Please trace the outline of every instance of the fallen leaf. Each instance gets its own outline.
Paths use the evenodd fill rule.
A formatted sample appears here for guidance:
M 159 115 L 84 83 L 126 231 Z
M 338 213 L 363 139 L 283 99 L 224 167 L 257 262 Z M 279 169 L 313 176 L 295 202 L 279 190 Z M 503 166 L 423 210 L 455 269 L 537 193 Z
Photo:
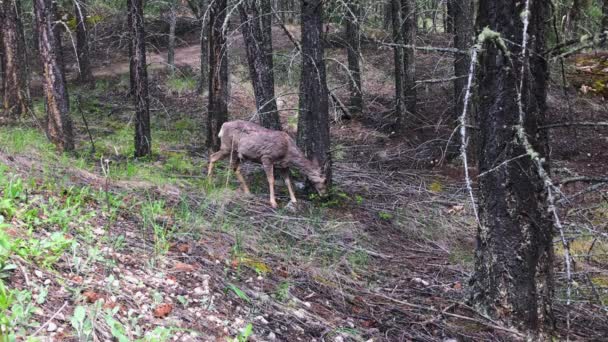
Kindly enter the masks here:
M 457 290 L 461 290 L 462 288 L 462 284 L 460 282 L 456 282 L 453 286 L 453 288 Z
M 196 267 L 192 265 L 184 263 L 178 262 L 174 265 L 175 270 L 183 272 L 192 272 L 196 270 Z
M 456 206 L 452 206 L 448 211 L 448 214 L 453 215 L 462 213 L 464 210 L 464 206 L 462 205 L 454 205 Z
M 114 309 L 118 304 L 117 302 L 109 301 L 103 305 L 103 309 Z
M 163 303 L 165 304 L 161 304 L 155 308 L 153 313 L 155 318 L 163 318 L 167 316 L 171 313 L 172 309 L 172 305 L 171 304 Z
M 89 303 L 94 303 L 102 297 L 97 293 L 93 291 L 89 290 L 86 291 L 81 294 L 86 298 L 88 304 Z
M 187 244 L 178 244 L 177 247 L 177 249 L 179 252 L 186 253 L 190 250 L 190 246 Z

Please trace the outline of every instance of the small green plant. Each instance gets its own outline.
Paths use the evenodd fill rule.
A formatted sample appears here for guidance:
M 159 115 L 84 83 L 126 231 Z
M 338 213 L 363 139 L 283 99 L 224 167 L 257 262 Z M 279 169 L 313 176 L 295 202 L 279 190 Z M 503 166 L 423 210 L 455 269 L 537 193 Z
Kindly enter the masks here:
M 247 342 L 249 338 L 253 333 L 253 326 L 250 322 L 241 332 L 233 339 L 232 338 L 232 342 Z
M 290 283 L 285 281 L 286 282 L 281 282 L 277 287 L 276 291 L 275 292 L 276 299 L 282 302 L 284 302 L 288 300 L 290 296 L 290 289 L 291 285 Z
M 379 212 L 378 213 L 378 217 L 383 220 L 388 221 L 392 219 L 394 217 L 393 214 L 387 212 L 381 211 Z
M 78 340 L 79 341 L 88 341 L 92 338 L 93 330 L 93 322 L 87 314 L 87 309 L 83 306 L 77 306 L 74 311 L 73 315 L 70 319 L 70 322 Z
M 170 244 L 175 228 L 171 223 L 172 218 L 167 215 L 166 214 L 165 202 L 161 200 L 152 200 L 150 199 L 142 204 L 141 214 L 143 223 L 145 229 L 152 228 L 154 235 L 154 248 L 156 256 L 164 254 L 169 250 Z
M 112 335 L 117 341 L 122 342 L 126 342 L 130 341 L 129 337 L 126 334 L 127 329 L 123 325 L 123 324 L 114 318 L 114 317 L 120 308 L 118 306 L 110 310 L 107 310 L 104 316 L 105 322 L 110 328 Z
M 227 290 L 229 290 L 233 292 L 236 296 L 248 303 L 251 303 L 251 299 L 247 296 L 247 294 L 235 285 L 230 283 L 227 286 Z
M 64 234 L 60 232 L 54 232 L 50 237 L 41 239 L 34 238 L 26 239 L 17 239 L 12 242 L 12 251 L 26 260 L 29 260 L 45 268 L 52 268 L 57 261 L 61 258 L 66 250 L 70 249 L 75 242 L 73 240 L 66 238 Z

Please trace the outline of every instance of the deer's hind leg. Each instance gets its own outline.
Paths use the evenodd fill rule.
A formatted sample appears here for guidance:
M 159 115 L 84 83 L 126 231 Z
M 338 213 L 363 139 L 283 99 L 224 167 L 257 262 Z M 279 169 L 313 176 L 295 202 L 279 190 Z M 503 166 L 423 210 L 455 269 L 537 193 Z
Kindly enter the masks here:
M 275 197 L 274 188 L 274 167 L 272 161 L 268 158 L 262 158 L 262 163 L 265 173 L 266 173 L 269 186 L 270 198 L 270 203 L 273 208 L 277 208 L 277 205 Z
M 244 177 L 240 171 L 241 169 L 241 164 L 240 160 L 237 158 L 233 160 L 231 165 L 234 172 L 237 178 L 241 184 L 243 190 L 246 194 L 250 194 L 250 190 L 248 186 Z

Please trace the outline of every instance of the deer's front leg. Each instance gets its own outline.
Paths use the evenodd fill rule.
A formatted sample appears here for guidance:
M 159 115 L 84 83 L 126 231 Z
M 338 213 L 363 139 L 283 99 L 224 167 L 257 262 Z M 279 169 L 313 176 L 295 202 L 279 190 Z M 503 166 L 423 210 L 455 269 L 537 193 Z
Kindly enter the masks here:
M 212 174 L 214 163 L 222 159 L 227 156 L 227 155 L 228 154 L 221 150 L 212 154 L 211 155 L 209 160 L 208 171 L 207 177 L 209 178 L 213 175 Z
M 277 208 L 277 205 L 275 197 L 274 188 L 274 168 L 273 164 L 271 160 L 267 158 L 263 158 L 262 161 L 263 167 L 267 176 L 267 178 L 269 185 L 270 199 L 270 203 L 273 208 Z
M 289 169 L 285 168 L 286 169 L 281 169 L 281 174 L 284 179 L 289 192 L 290 200 L 293 204 L 297 202 L 290 178 L 290 174 Z

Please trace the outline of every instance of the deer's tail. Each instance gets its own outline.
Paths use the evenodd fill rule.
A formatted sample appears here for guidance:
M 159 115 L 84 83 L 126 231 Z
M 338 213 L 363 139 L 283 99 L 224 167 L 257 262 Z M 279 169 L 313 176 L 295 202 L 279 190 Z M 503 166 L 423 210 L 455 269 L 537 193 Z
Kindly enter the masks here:
M 223 124 L 218 134 L 218 137 L 221 138 L 222 138 L 222 137 L 224 133 L 224 129 Z

